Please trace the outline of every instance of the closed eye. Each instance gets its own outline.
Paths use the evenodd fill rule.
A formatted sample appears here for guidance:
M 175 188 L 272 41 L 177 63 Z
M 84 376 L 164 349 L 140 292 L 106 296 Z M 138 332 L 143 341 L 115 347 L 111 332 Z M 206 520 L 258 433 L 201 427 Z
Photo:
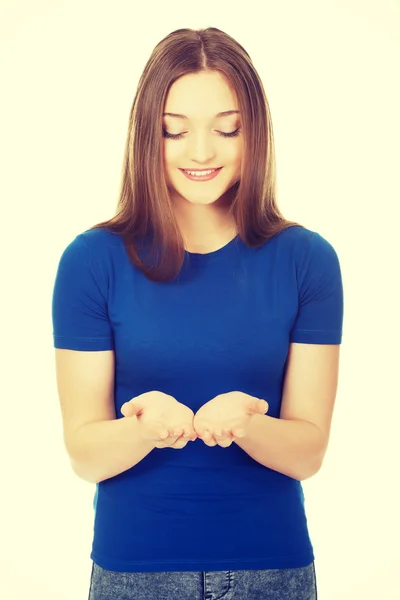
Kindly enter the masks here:
M 182 138 L 184 134 L 183 133 L 179 134 L 172 134 L 168 133 L 164 128 L 163 130 L 163 136 L 167 138 L 176 139 L 180 139 Z M 234 137 L 238 136 L 240 131 L 240 126 L 238 129 L 230 133 L 218 132 L 220 136 L 227 137 Z

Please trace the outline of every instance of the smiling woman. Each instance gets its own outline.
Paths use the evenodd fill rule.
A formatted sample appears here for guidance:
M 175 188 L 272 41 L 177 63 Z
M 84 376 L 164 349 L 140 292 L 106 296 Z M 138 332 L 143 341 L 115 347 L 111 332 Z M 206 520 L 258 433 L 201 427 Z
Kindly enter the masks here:
M 182 270 L 188 248 L 206 253 L 222 247 L 236 234 L 250 248 L 260 247 L 279 232 L 299 224 L 284 218 L 276 203 L 274 138 L 269 107 L 262 83 L 247 52 L 229 35 L 216 28 L 211 27 L 203 30 L 178 30 L 170 34 L 156 46 L 143 72 L 131 110 L 124 159 L 123 175 L 116 216 L 92 227 L 105 229 L 122 237 L 129 258 L 151 281 L 171 282 Z M 218 173 L 203 178 L 186 172 L 219 169 Z
M 318 233 L 283 218 L 276 204 L 274 148 L 271 119 L 262 83 L 246 50 L 231 37 L 216 28 L 174 31 L 156 46 L 140 79 L 130 115 L 117 215 L 77 235 L 64 251 L 57 272 L 52 301 L 57 377 L 66 446 L 76 475 L 96 484 L 92 567 L 89 600 L 174 598 L 197 600 L 204 598 L 316 600 L 314 549 L 309 534 L 301 482 L 319 471 L 328 442 L 336 390 L 343 315 L 343 292 L 339 259 L 332 245 Z

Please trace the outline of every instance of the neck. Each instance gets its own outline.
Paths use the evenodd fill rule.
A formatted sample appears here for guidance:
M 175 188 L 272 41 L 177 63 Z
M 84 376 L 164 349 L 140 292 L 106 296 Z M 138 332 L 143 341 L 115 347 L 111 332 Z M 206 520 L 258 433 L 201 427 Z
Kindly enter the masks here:
M 230 236 L 234 237 L 236 230 L 236 224 L 232 214 L 229 213 L 231 202 L 226 195 L 220 198 L 211 204 L 206 205 L 198 204 L 194 204 L 181 197 L 177 198 L 172 198 L 172 202 L 175 216 L 179 227 L 185 240 L 190 240 L 192 243 L 200 245 L 209 242 L 213 242 Z

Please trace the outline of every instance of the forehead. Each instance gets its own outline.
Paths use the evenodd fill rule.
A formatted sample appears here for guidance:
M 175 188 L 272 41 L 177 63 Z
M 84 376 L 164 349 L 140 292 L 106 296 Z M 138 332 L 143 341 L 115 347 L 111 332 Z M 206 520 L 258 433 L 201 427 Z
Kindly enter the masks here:
M 186 121 L 191 120 L 227 119 L 238 114 L 239 109 L 235 92 L 228 83 L 225 77 L 218 73 L 213 72 L 211 73 L 203 73 L 184 75 L 173 83 L 168 93 L 163 112 L 163 117 L 167 112 L 176 116 L 167 116 L 167 118 Z

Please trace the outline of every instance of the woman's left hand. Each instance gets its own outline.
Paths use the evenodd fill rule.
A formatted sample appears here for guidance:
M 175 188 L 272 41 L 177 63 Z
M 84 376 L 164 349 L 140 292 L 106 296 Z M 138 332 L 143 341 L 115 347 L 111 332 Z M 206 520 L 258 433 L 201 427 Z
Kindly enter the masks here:
M 269 408 L 268 402 L 239 391 L 235 391 L 216 396 L 201 407 L 194 416 L 193 426 L 199 438 L 203 440 L 206 445 L 211 446 L 219 445 L 225 448 L 230 446 L 235 438 L 245 437 L 247 428 L 251 418 L 255 414 L 265 414 Z

